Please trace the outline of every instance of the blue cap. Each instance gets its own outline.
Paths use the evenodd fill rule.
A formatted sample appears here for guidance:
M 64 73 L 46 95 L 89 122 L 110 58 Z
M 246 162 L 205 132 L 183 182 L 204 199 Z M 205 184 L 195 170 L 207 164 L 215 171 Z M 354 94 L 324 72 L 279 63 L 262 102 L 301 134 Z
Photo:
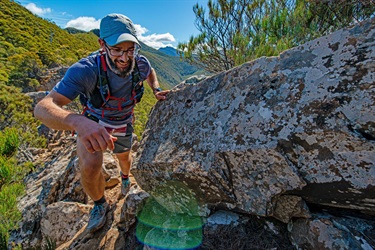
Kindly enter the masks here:
M 134 42 L 140 45 L 140 44 L 136 36 L 136 32 L 133 24 L 131 20 L 127 17 L 121 14 L 109 14 L 101 20 L 100 27 L 100 38 L 104 40 L 108 45 L 113 46 L 123 42 L 128 41 Z

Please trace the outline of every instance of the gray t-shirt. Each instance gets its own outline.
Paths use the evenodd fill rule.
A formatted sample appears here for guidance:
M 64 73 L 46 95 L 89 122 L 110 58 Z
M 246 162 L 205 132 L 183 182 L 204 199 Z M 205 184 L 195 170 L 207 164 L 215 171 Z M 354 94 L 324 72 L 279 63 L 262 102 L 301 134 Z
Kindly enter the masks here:
M 133 86 L 131 74 L 124 78 L 121 77 L 112 72 L 108 66 L 107 71 L 108 79 L 111 91 L 110 95 L 117 98 L 121 98 L 121 100 L 109 100 L 106 107 L 112 107 L 109 109 L 95 108 L 88 102 L 88 108 L 87 112 L 105 122 L 110 124 L 117 125 L 131 123 L 132 119 L 132 111 L 135 104 L 131 101 Z M 74 100 L 78 95 L 82 94 L 89 98 L 91 92 L 95 89 L 99 75 L 99 71 L 97 58 L 100 55 L 96 53 L 94 54 L 82 59 L 74 64 L 69 68 L 61 81 L 57 83 L 54 89 L 57 92 L 72 100 Z M 139 54 L 135 59 L 139 69 L 140 81 L 145 81 L 151 72 L 151 66 L 147 58 Z

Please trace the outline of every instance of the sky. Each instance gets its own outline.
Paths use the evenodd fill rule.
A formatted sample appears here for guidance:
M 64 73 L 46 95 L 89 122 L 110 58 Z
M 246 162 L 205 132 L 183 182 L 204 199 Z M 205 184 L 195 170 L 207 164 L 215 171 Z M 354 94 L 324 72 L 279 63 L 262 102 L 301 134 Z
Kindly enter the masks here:
M 19 3 L 38 16 L 51 21 L 62 28 L 73 27 L 81 30 L 88 31 L 99 27 L 100 21 L 106 15 L 112 13 L 118 13 L 123 14 L 131 19 L 135 25 L 137 32 L 138 39 L 148 45 L 156 49 L 168 46 L 177 47 L 178 43 L 188 42 L 191 36 L 196 36 L 200 33 L 195 26 L 195 15 L 193 11 L 193 6 L 197 3 L 207 9 L 207 4 L 208 0 L 113 0 L 104 0 L 100 1 L 96 0 L 18 0 Z

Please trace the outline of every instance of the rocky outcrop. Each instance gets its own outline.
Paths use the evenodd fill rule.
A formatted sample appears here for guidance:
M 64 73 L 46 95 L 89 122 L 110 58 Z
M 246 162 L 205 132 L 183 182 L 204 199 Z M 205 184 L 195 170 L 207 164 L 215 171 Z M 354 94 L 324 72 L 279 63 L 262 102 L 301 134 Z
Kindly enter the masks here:
M 50 68 L 52 69 L 47 69 L 43 76 L 41 77 L 40 82 L 40 86 L 38 87 L 38 91 L 50 90 L 51 89 L 55 86 L 57 82 L 58 82 L 62 79 L 66 72 L 68 68 L 69 67 L 65 67 L 59 66 L 60 67 Z
M 212 207 L 223 206 L 227 209 L 254 215 L 276 218 L 286 223 L 295 217 L 310 218 L 310 206 L 346 209 L 360 214 L 375 215 L 375 87 L 375 19 L 348 29 L 344 29 L 287 51 L 277 57 L 261 58 L 193 84 L 180 84 L 170 94 L 167 101 L 157 103 L 150 116 L 132 171 L 142 189 L 150 191 L 167 180 L 179 181 L 188 185 L 202 203 Z
M 63 137 L 56 143 L 49 144 L 48 157 L 35 149 L 29 158 L 44 163 L 37 172 L 27 177 L 27 194 L 18 203 L 23 216 L 19 229 L 12 232 L 9 246 L 21 245 L 23 249 L 55 245 L 57 249 L 153 249 L 157 246 L 167 248 L 191 249 L 200 245 L 200 249 L 375 249 L 375 113 L 375 57 L 375 18 L 351 28 L 341 30 L 282 53 L 279 57 L 262 58 L 210 77 L 200 77 L 182 83 L 173 89 L 167 100 L 156 104 L 150 115 L 147 126 L 137 150 L 132 170 L 135 179 L 128 195 L 124 197 L 120 196 L 119 175 L 115 159 L 106 151 L 103 169 L 107 182 L 105 194 L 111 206 L 105 226 L 94 234 L 87 233 L 85 229 L 92 202 L 84 193 L 80 184 L 74 137 Z
M 202 81 L 195 85 L 181 84 L 168 96 L 168 101 L 157 103 L 150 117 L 133 170 L 139 184 L 148 191 L 164 179 L 177 179 L 189 183 L 202 200 L 208 203 L 226 203 L 245 212 L 266 216 L 272 215 L 276 201 L 285 194 L 296 194 L 310 203 L 372 212 L 375 206 L 375 153 L 374 63 L 375 55 L 374 22 L 368 22 L 351 29 L 343 30 L 287 51 L 276 57 L 259 59 Z

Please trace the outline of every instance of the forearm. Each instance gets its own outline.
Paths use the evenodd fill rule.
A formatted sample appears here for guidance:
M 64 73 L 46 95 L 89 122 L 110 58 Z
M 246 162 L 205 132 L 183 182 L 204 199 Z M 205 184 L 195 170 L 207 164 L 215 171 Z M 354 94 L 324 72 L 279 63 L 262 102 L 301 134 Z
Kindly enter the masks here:
M 50 128 L 58 130 L 74 130 L 79 122 L 79 120 L 83 118 L 81 115 L 72 112 L 68 110 L 63 109 L 62 107 L 55 103 L 51 97 L 47 96 L 47 97 L 41 100 L 36 106 L 34 110 L 34 116 L 38 119 L 44 124 Z
M 56 92 L 53 91 L 40 101 L 36 106 L 34 110 L 35 117 L 42 121 L 47 127 L 58 130 L 67 130 L 76 131 L 79 139 L 86 148 L 88 152 L 92 153 L 96 151 L 103 151 L 107 149 L 114 150 L 114 142 L 116 138 L 109 134 L 105 128 L 96 122 L 89 119 L 82 115 L 69 111 L 62 107 L 71 102 L 71 100 L 64 96 Z
M 148 85 L 149 85 L 153 92 L 156 99 L 159 100 L 164 100 L 166 99 L 166 95 L 171 91 L 167 90 L 161 90 L 157 77 L 155 70 L 152 68 L 150 75 L 147 78 Z
M 157 77 L 155 70 L 152 67 L 151 72 L 147 79 L 147 82 L 150 87 L 155 94 L 155 89 L 161 88 L 160 87 Z

